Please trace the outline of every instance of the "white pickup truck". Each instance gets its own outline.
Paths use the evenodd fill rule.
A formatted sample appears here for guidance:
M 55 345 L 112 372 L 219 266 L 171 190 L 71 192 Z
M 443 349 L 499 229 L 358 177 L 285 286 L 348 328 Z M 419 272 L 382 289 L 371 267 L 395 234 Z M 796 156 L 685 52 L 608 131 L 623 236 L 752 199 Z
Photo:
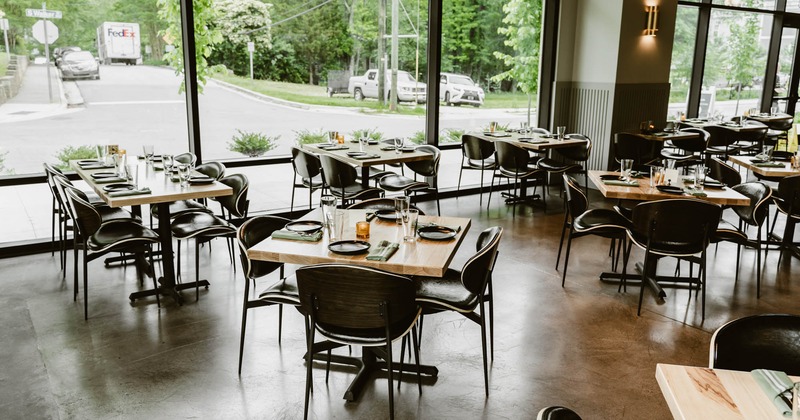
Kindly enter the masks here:
M 415 80 L 408 72 L 399 70 L 397 76 L 398 96 L 397 94 L 398 101 L 402 101 L 422 103 L 426 102 L 426 84 Z M 377 69 L 370 69 L 362 76 L 354 76 L 349 79 L 348 88 L 348 92 L 357 100 L 362 100 L 365 98 L 378 98 L 378 73 Z M 387 71 L 385 77 L 385 90 L 387 100 L 390 96 L 391 84 L 391 72 Z

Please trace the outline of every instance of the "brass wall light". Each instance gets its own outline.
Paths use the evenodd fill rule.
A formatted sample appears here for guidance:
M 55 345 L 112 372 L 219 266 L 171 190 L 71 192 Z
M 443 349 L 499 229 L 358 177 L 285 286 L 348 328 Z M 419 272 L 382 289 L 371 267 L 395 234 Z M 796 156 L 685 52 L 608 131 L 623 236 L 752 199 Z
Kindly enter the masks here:
M 645 30 L 643 35 L 655 37 L 658 30 L 658 6 L 646 6 L 645 9 L 647 17 Z

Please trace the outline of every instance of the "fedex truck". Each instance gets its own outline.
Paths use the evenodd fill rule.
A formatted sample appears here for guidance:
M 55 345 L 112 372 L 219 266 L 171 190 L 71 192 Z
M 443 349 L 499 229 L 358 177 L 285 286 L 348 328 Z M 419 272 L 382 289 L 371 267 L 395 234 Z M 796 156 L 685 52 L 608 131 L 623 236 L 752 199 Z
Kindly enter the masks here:
M 97 30 L 98 56 L 102 63 L 108 65 L 114 63 L 124 63 L 127 65 L 135 65 L 141 63 L 141 41 L 139 27 L 139 23 L 104 22 Z

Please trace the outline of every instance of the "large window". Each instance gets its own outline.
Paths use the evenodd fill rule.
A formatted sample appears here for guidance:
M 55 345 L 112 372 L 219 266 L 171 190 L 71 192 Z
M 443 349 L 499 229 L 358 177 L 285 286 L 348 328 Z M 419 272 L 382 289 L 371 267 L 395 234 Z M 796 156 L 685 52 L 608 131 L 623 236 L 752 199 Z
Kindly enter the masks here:
M 670 94 L 669 115 L 673 116 L 679 113 L 687 114 L 688 97 L 692 73 L 698 16 L 698 8 L 679 6 L 677 12 L 670 73 Z

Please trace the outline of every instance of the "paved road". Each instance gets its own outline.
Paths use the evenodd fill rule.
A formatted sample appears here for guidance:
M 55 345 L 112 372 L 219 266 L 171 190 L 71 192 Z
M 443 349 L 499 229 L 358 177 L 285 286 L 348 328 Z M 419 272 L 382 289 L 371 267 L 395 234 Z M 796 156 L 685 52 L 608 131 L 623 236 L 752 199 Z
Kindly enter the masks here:
M 49 113 L 43 118 L 4 123 L 0 132 L 0 147 L 10 152 L 5 162 L 19 174 L 41 171 L 42 160 L 55 161 L 57 151 L 68 145 L 117 144 L 136 154 L 144 143 L 156 144 L 157 152 L 179 153 L 187 150 L 186 113 L 183 95 L 178 93 L 180 80 L 170 68 L 114 65 L 101 67 L 101 79 L 71 82 L 75 84 L 83 97 L 85 105 L 77 111 L 73 108 Z M 242 157 L 227 150 L 227 144 L 238 129 L 280 136 L 280 146 L 270 154 L 288 154 L 298 130 L 335 130 L 347 133 L 360 128 L 376 128 L 388 135 L 407 136 L 424 129 L 424 116 L 368 115 L 356 109 L 329 107 L 294 107 L 258 100 L 210 81 L 200 99 L 201 129 L 205 160 Z M 491 110 L 466 107 L 443 107 L 440 125 L 444 128 L 464 128 L 479 127 L 493 121 L 516 124 L 524 119 L 524 111 Z M 26 80 L 22 90 L 40 88 L 47 80 Z

